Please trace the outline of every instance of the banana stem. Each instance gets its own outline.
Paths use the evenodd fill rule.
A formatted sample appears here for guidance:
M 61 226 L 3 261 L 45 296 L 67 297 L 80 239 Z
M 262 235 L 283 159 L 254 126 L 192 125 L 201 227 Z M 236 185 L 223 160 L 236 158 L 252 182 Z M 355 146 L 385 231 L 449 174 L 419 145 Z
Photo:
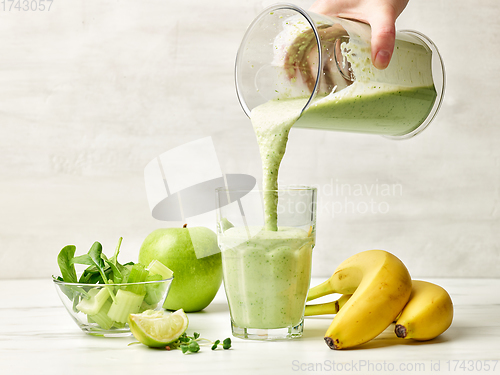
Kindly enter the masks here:
M 332 302 L 320 304 L 308 305 L 305 306 L 305 311 L 304 315 L 307 316 L 319 315 L 330 314 L 336 314 L 339 310 L 339 305 L 338 301 L 334 301 Z
M 304 315 L 307 316 L 317 315 L 332 314 L 337 314 L 341 308 L 342 308 L 352 295 L 350 294 L 344 294 L 337 300 L 332 302 L 320 304 L 308 305 L 305 306 L 305 311 Z
M 310 301 L 328 294 L 334 293 L 328 279 L 326 281 L 310 289 L 308 293 L 307 300 L 305 301 Z

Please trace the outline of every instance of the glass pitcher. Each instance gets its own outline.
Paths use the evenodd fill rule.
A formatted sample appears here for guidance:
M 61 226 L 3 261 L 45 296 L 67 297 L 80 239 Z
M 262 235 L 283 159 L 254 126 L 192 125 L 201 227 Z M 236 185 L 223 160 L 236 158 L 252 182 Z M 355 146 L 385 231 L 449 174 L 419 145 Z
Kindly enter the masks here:
M 237 54 L 235 76 L 237 95 L 244 111 L 250 118 L 253 108 L 270 101 L 292 101 L 302 109 L 300 119 L 292 126 L 297 127 L 384 135 L 393 139 L 407 139 L 419 133 L 428 126 L 439 110 L 443 98 L 445 83 L 445 74 L 443 62 L 437 48 L 431 40 L 417 31 L 397 31 L 394 51 L 390 64 L 385 70 L 378 70 L 372 64 L 370 47 L 371 29 L 369 25 L 356 21 L 326 16 L 308 12 L 292 4 L 278 4 L 265 9 L 249 26 Z

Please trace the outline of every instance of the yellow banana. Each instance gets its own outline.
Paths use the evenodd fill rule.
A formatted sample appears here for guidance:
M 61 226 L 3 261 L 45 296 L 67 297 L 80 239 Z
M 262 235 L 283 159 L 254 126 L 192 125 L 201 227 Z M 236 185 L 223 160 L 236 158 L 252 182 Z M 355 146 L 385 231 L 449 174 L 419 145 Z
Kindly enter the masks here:
M 408 339 L 410 338 L 423 341 L 433 339 L 448 329 L 452 322 L 453 318 L 453 303 L 448 293 L 440 286 L 424 281 L 414 280 L 412 291 L 409 301 L 396 321 L 395 332 L 398 337 Z
M 412 287 L 411 278 L 405 265 L 395 256 L 383 250 L 369 250 L 357 254 L 345 260 L 328 280 L 310 290 L 308 296 L 308 301 L 330 293 L 353 294 L 334 318 L 325 335 L 325 341 L 331 349 L 344 349 L 365 343 L 378 335 L 391 324 L 406 304 L 409 298 Z
M 305 311 L 304 315 L 307 316 L 317 315 L 332 314 L 337 314 L 340 309 L 341 309 L 351 296 L 350 294 L 344 294 L 337 300 L 332 302 L 320 304 L 308 305 L 305 306 Z

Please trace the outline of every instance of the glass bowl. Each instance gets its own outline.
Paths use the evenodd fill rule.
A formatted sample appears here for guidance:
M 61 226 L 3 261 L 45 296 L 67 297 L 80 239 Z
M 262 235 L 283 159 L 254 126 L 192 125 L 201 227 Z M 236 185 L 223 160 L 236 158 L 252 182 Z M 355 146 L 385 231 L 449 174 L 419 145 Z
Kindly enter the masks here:
M 168 293 L 173 277 L 164 280 L 122 284 L 96 284 L 68 283 L 57 280 L 53 280 L 57 291 L 60 298 L 71 317 L 84 332 L 91 335 L 111 337 L 127 336 L 131 335 L 127 320 L 130 313 L 140 313 L 146 310 L 161 310 Z

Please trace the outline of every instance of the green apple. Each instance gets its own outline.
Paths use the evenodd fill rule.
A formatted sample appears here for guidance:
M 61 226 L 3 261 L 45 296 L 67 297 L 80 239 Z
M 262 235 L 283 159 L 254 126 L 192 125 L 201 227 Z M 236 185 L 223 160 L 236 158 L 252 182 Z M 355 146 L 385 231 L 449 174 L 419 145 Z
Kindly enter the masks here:
M 174 274 L 174 279 L 172 283 L 166 300 L 163 308 L 170 310 L 177 310 L 182 309 L 186 312 L 193 312 L 202 310 L 210 304 L 219 289 L 222 282 L 222 268 L 221 255 L 218 248 L 216 234 L 210 229 L 202 227 L 184 228 L 166 228 L 158 229 L 149 234 L 142 244 L 139 254 L 139 262 L 144 265 L 148 265 L 151 261 L 156 259 L 172 270 Z

